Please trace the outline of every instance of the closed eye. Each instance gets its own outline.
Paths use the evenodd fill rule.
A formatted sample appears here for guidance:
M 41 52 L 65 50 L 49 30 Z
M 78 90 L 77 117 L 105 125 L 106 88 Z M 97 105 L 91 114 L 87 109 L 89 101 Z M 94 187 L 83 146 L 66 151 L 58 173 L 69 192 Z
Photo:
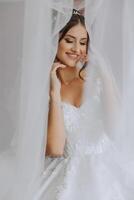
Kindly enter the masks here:
M 74 42 L 68 39 L 66 39 L 64 40 L 68 43 L 72 43 Z M 80 42 L 80 44 L 84 46 L 85 45 L 87 44 L 85 43 Z
M 64 40 L 68 43 L 72 43 L 74 42 L 68 39 L 66 39 Z
M 79 43 L 82 45 L 86 45 L 86 43 Z

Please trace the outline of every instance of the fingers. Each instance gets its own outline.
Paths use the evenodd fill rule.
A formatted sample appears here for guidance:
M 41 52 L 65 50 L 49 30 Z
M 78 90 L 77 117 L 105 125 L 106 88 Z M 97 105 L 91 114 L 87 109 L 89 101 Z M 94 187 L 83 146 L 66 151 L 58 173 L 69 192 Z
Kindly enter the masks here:
M 63 64 L 62 64 L 59 62 L 55 63 L 54 63 L 52 67 L 52 71 L 51 69 L 52 72 L 57 72 L 55 71 L 59 68 L 65 68 L 67 66 Z
M 87 53 L 84 58 L 86 63 L 87 62 L 89 61 L 89 57 Z
M 56 78 L 57 79 L 58 78 L 61 82 L 62 80 L 62 78 L 60 74 L 59 70 L 65 68 L 66 66 L 66 65 L 59 63 L 61 62 L 57 62 L 53 64 L 51 72 L 51 77 L 55 79 Z
M 83 62 L 87 62 L 89 59 L 88 54 L 84 53 L 81 53 L 80 57 L 79 55 L 79 61 Z

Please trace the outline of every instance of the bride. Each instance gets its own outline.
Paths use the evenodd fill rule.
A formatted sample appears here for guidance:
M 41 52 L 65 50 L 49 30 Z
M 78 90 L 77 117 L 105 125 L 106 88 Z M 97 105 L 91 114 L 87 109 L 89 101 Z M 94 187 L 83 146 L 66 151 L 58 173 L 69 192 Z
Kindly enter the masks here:
M 105 132 L 102 109 L 101 98 L 101 90 L 100 85 L 96 84 L 96 89 L 87 101 L 84 97 L 84 91 L 86 80 L 86 72 L 88 60 L 88 52 L 87 50 L 90 42 L 89 35 L 86 29 L 84 18 L 77 10 L 73 10 L 72 16 L 70 20 L 60 32 L 59 35 L 59 40 L 57 54 L 50 75 L 50 92 L 48 120 L 47 142 L 45 160 L 45 169 L 43 175 L 41 187 L 36 195 L 35 200 L 39 199 L 46 200 L 90 200 L 122 200 L 126 199 L 123 189 L 120 167 L 114 158 L 114 149 L 111 141 Z M 88 126 L 83 126 L 83 122 L 88 124 Z
M 86 61 L 87 48 L 89 40 L 89 37 L 84 24 L 84 17 L 78 14 L 73 14 L 71 19 L 65 27 L 61 30 L 58 49 L 55 61 L 52 68 L 51 75 L 50 99 L 49 121 L 48 122 L 48 139 L 46 153 L 52 156 L 58 156 L 63 155 L 64 148 L 66 137 L 64 127 L 63 112 L 62 114 L 61 103 L 63 102 L 67 102 L 76 107 L 80 107 L 82 103 L 82 98 L 84 82 L 83 73 L 84 69 L 86 65 L 83 66 L 80 70 L 76 65 L 80 59 L 82 62 Z
M 1 97 L 0 106 L 2 110 L 0 118 L 1 123 L 0 140 L 0 200 L 105 200 L 134 200 L 134 175 L 133 171 L 134 167 L 134 150 L 133 139 L 134 125 L 133 121 L 134 117 L 133 107 L 134 93 L 132 85 L 134 81 L 133 64 L 133 28 L 133 5 L 132 1 L 124 1 L 86 0 L 55 0 L 49 1 L 27 0 L 25 4 L 12 1 L 12 3 L 0 3 L 2 7 L 2 18 L 0 21 L 2 33 L 1 37 L 2 41 L 3 56 L 1 62 Z M 13 14 L 11 20 L 7 20 L 12 11 Z M 10 44 L 14 44 L 13 48 L 4 48 L 12 45 Z M 16 31 L 14 36 L 12 26 Z

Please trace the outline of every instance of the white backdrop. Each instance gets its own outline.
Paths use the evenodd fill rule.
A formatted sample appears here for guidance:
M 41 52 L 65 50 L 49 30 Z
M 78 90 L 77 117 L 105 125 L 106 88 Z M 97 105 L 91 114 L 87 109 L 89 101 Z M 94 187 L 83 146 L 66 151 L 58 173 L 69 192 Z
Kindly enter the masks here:
M 15 130 L 17 122 L 18 117 L 17 116 L 16 104 L 18 104 L 18 99 L 19 97 L 17 92 L 16 91 L 20 89 L 19 84 L 20 84 L 19 80 L 19 76 L 17 80 L 17 74 L 18 76 L 20 72 L 21 66 L 22 49 L 23 27 L 24 4 L 22 2 L 12 3 L 5 3 L 0 1 L 0 56 L 0 114 L 1 112 L 0 119 L 0 131 L 2 139 L 0 141 L 0 149 L 6 148 L 7 137 L 10 139 Z

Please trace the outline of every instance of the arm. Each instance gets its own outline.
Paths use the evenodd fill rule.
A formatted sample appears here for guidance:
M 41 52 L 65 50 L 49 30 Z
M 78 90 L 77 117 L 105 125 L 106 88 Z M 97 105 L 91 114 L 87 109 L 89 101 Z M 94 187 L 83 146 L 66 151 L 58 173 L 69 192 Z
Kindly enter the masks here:
M 46 155 L 52 156 L 53 157 L 62 156 L 64 152 L 65 140 L 64 120 L 63 112 L 61 106 L 61 98 L 60 93 L 61 85 L 61 81 L 57 76 L 57 69 L 61 67 L 62 68 L 67 67 L 58 62 L 59 63 L 54 63 L 52 69 L 50 76 L 50 99 L 49 106 L 48 121 L 47 140 L 46 151 Z
M 60 97 L 57 97 L 52 94 L 50 96 L 49 112 L 48 115 L 48 127 L 47 142 L 46 151 L 46 155 L 55 156 L 53 157 L 61 156 L 63 155 L 65 142 L 65 138 L 64 121 L 63 114 L 61 106 Z

